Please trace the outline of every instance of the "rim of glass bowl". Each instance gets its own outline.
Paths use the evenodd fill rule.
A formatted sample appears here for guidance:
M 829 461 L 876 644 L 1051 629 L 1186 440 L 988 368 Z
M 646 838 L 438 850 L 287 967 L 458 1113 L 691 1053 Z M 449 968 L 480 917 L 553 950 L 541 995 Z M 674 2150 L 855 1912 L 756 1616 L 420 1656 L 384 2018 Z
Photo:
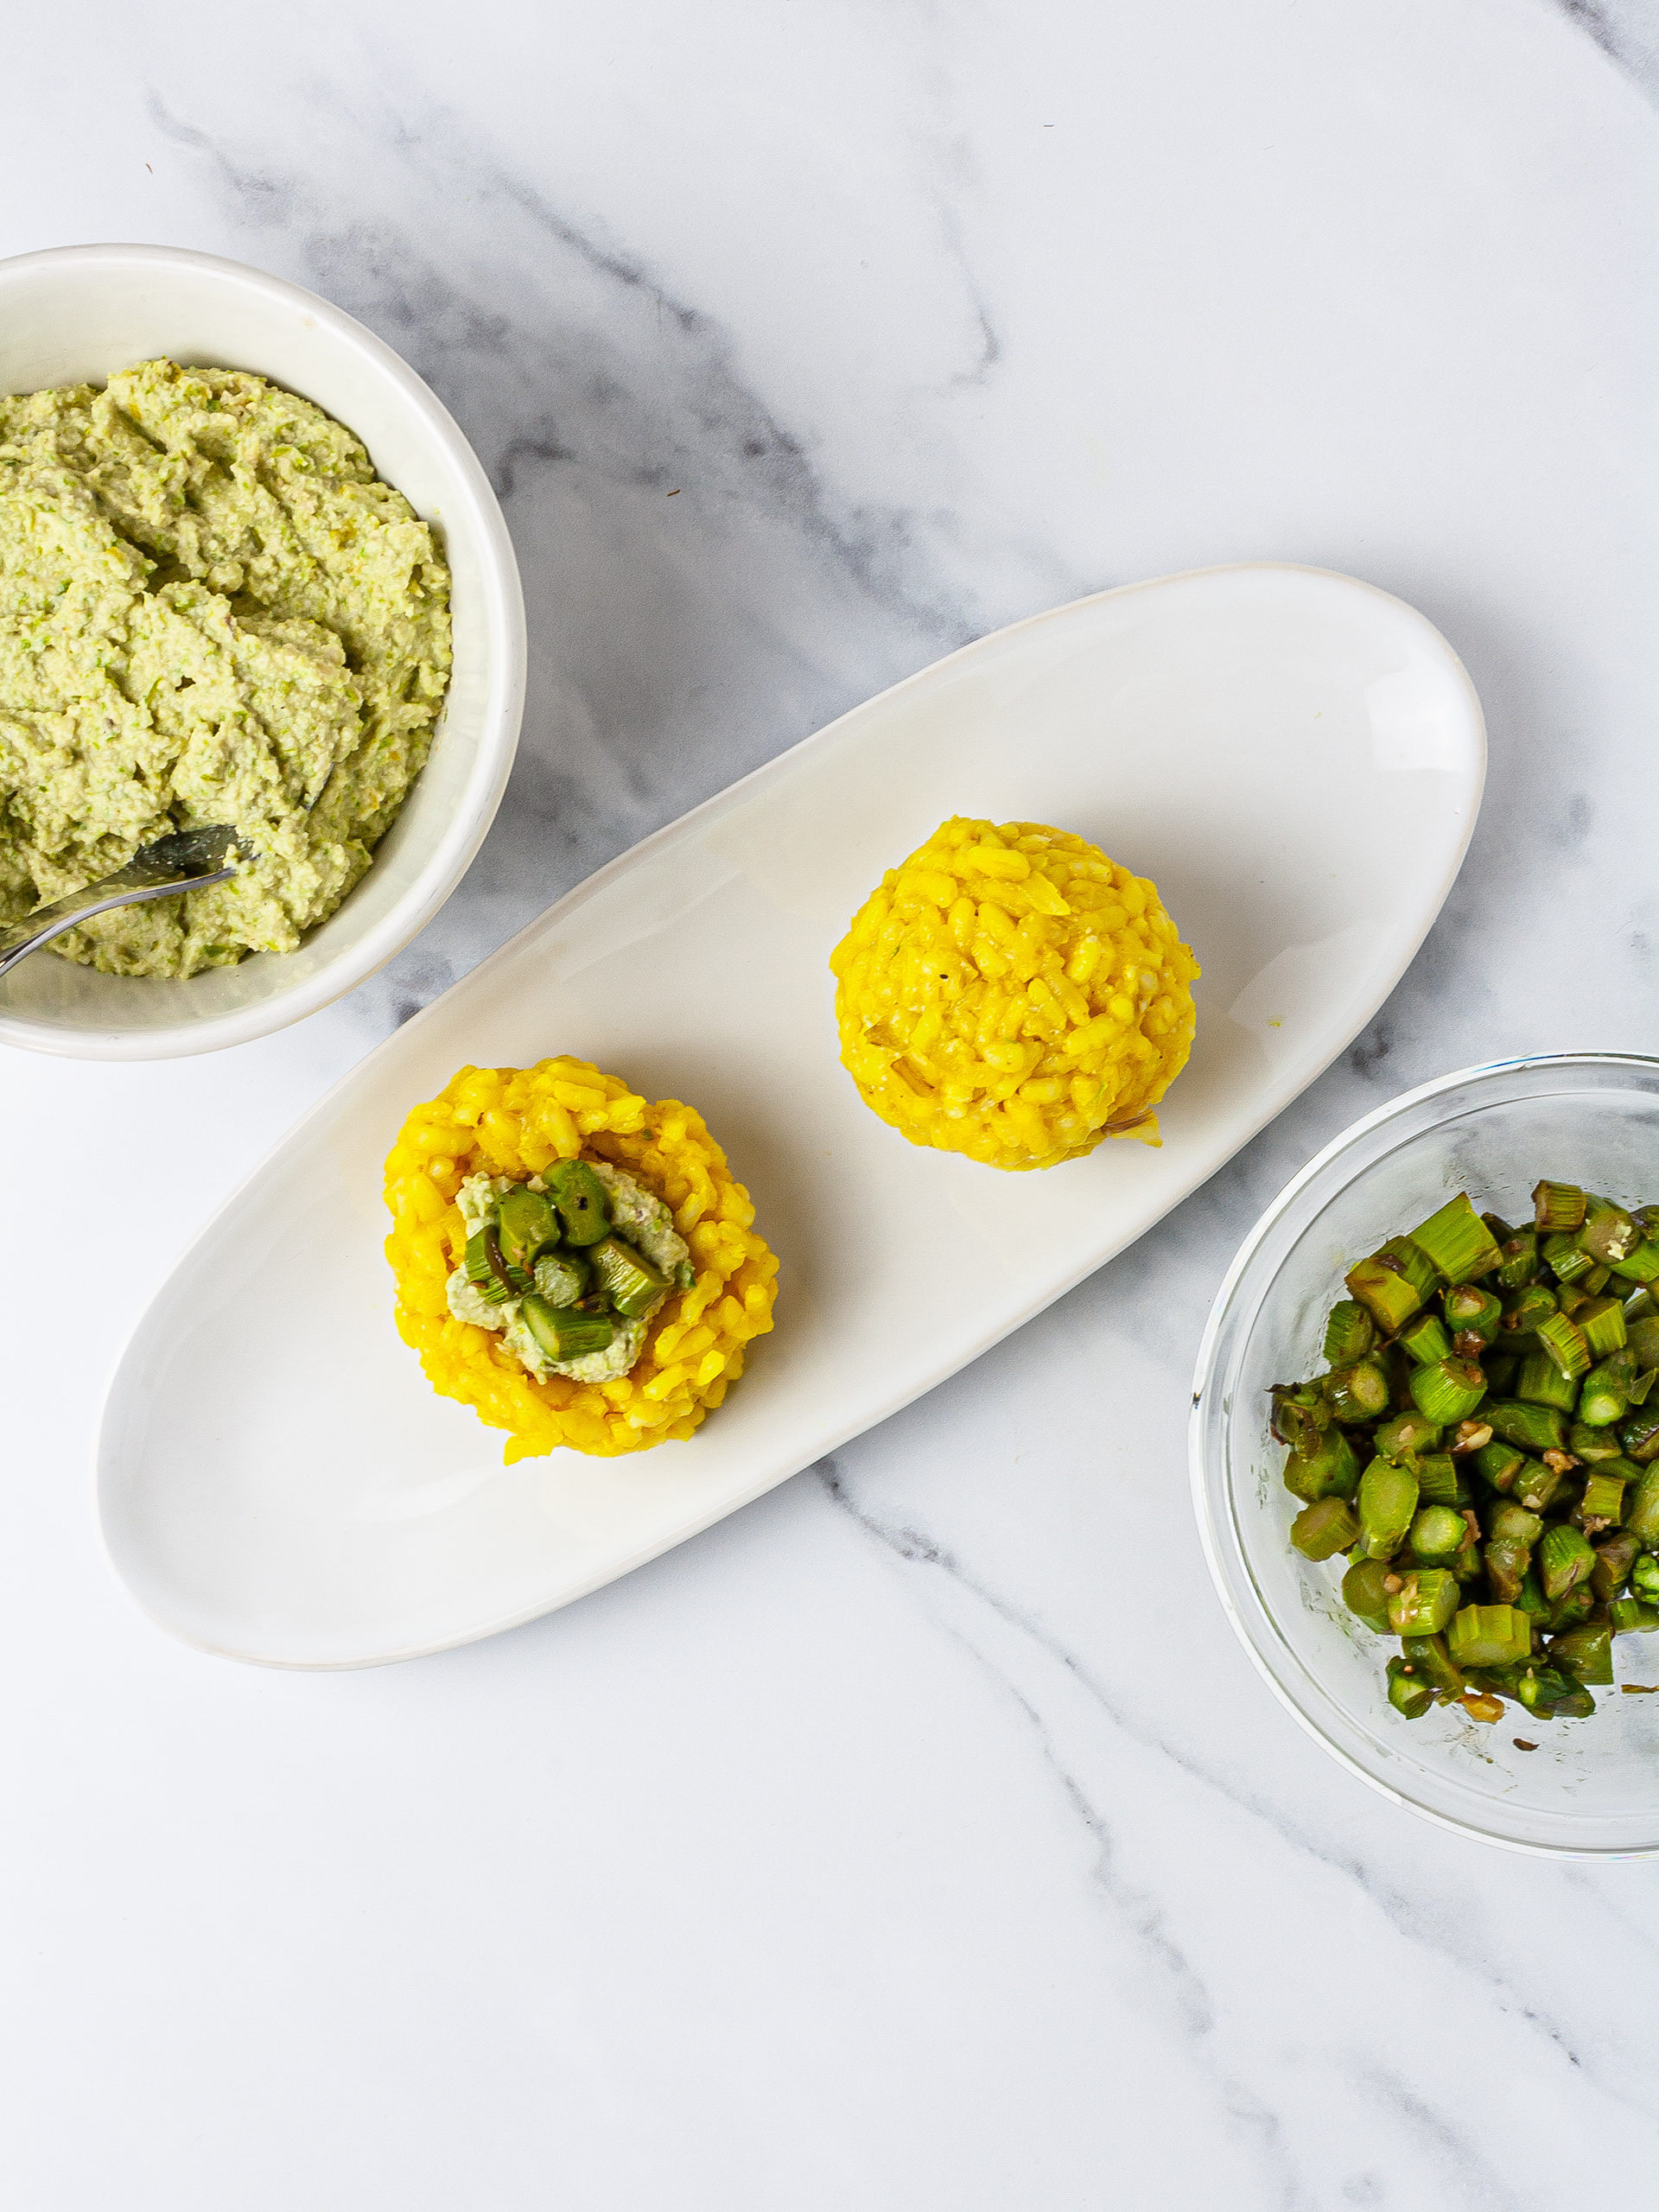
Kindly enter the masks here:
M 1230 1458 L 1231 1410 L 1228 1383 L 1294 1236 L 1273 1257 L 1259 1284 L 1251 1281 L 1264 1248 L 1271 1247 L 1306 1193 L 1378 1132 L 1452 1092 L 1541 1071 L 1622 1071 L 1647 1078 L 1641 1085 L 1659 1096 L 1659 1057 L 1632 1052 L 1560 1052 L 1523 1055 L 1466 1067 L 1420 1085 L 1362 1117 L 1337 1135 L 1279 1192 L 1246 1236 L 1217 1293 L 1198 1350 L 1189 1427 L 1190 1472 L 1201 1545 L 1221 1605 L 1251 1662 L 1281 1703 L 1325 1751 L 1378 1795 L 1450 1832 L 1529 1855 L 1596 1860 L 1649 1859 L 1659 1855 L 1659 1802 L 1656 1802 L 1652 1841 L 1603 1843 L 1506 1831 L 1499 1823 L 1505 1808 L 1494 1801 L 1490 1813 L 1460 1813 L 1429 1801 L 1376 1769 L 1374 1746 L 1364 1741 L 1334 1698 L 1325 1697 L 1317 1717 L 1282 1676 L 1281 1663 L 1296 1664 L 1255 1585 L 1236 1527 Z M 1351 1172 L 1342 1176 L 1331 1193 L 1354 1179 Z

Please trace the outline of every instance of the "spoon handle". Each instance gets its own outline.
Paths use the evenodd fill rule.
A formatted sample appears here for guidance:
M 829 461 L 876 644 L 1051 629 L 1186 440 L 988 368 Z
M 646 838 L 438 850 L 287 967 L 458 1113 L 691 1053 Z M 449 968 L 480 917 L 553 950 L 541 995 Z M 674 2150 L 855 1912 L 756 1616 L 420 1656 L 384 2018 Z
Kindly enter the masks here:
M 156 849 L 153 847 L 138 855 L 122 869 L 64 898 L 38 908 L 21 922 L 0 931 L 0 976 L 48 942 L 93 915 L 124 905 L 179 895 L 222 882 L 236 873 L 235 866 L 225 866 L 204 874 L 197 859 L 194 874 L 184 855 L 150 855 Z

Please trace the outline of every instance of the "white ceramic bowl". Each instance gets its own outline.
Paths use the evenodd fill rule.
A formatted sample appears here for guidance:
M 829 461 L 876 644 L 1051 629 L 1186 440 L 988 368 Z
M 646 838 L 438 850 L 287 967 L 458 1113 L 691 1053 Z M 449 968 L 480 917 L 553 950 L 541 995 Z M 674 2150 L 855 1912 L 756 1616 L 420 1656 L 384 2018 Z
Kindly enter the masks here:
M 1542 1057 L 1458 1071 L 1398 1098 L 1338 1136 L 1281 1194 L 1251 1231 L 1218 1294 L 1200 1351 L 1191 1425 L 1192 1470 L 1201 1537 L 1222 1602 L 1249 1656 L 1293 1714 L 1341 1762 L 1384 1795 L 1447 1827 L 1517 1850 L 1585 1859 L 1659 1856 L 1659 1697 L 1598 1690 L 1596 1714 L 1581 1721 L 1535 1721 L 1509 1702 L 1496 1725 L 1467 1719 L 1455 1705 L 1408 1722 L 1386 1703 L 1383 1665 L 1398 1643 L 1364 1629 L 1340 1600 L 1340 1560 L 1315 1567 L 1292 1550 L 1287 1533 L 1297 1506 L 1281 1483 L 1285 1454 L 1268 1433 L 1268 1386 L 1317 1370 L 1324 1319 L 1349 1265 L 1465 1187 L 1509 1220 L 1528 1219 L 1531 1184 L 1546 1173 L 1639 1201 L 1659 1195 L 1659 1059 L 1598 1052 Z M 1659 1635 L 1620 1635 L 1613 1643 L 1618 1681 L 1659 1682 Z
M 522 593 L 505 522 L 478 460 L 448 411 L 396 353 L 355 321 L 315 295 L 270 275 L 222 258 L 157 245 L 84 245 L 0 261 L 0 391 L 18 392 L 105 378 L 116 370 L 151 357 L 252 371 L 314 401 L 362 439 L 376 467 L 439 532 L 453 577 L 454 673 L 429 759 L 365 877 L 335 914 L 290 955 L 263 955 L 183 981 L 104 976 L 45 951 L 21 963 L 0 984 L 0 1042 L 66 1055 L 126 1061 L 188 1054 L 249 1041 L 318 1010 L 369 976 L 423 928 L 456 886 L 490 826 L 512 767 L 522 710 L 526 652 Z

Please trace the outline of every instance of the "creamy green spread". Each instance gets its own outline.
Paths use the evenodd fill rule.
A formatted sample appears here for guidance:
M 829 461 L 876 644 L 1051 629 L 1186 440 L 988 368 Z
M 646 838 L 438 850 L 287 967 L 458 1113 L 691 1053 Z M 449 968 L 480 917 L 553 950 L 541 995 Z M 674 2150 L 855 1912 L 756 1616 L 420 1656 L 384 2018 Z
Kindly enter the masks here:
M 613 1317 L 614 1335 L 607 1349 L 563 1363 L 550 1359 L 523 1321 L 518 1299 L 492 1302 L 468 1280 L 463 1266 L 449 1276 L 446 1291 L 449 1312 L 461 1320 L 501 1333 L 506 1347 L 538 1378 L 557 1374 L 582 1382 L 599 1382 L 627 1375 L 640 1357 L 650 1317 Z M 624 1172 L 600 1160 L 588 1163 L 606 1186 L 614 1230 L 672 1281 L 687 1281 L 690 1249 L 674 1229 L 671 1210 Z M 455 1198 L 470 1237 L 484 1226 L 498 1200 L 515 1186 L 512 1179 L 478 1173 L 464 1179 Z M 533 1272 L 537 1289 L 555 1306 L 572 1304 L 582 1288 L 583 1276 L 556 1251 L 537 1260 Z M 540 1176 L 531 1176 L 528 1186 L 538 1192 L 544 1187 Z
M 315 406 L 254 375 L 152 360 L 92 385 L 0 398 L 0 924 L 122 867 L 137 847 L 175 829 L 233 824 L 256 855 L 224 886 L 100 915 L 54 941 L 53 950 L 109 973 L 183 976 L 263 950 L 290 952 L 360 879 L 425 759 L 450 670 L 449 574 L 428 527 L 376 473 L 359 441 Z

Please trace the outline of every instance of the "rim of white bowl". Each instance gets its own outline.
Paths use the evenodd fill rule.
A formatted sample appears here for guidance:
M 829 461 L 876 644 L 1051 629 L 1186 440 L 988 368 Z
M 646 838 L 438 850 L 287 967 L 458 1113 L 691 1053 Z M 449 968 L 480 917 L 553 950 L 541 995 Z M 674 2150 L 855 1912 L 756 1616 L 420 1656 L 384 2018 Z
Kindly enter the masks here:
M 57 1056 L 132 1062 L 189 1056 L 252 1041 L 315 1014 L 357 987 L 406 946 L 436 914 L 459 884 L 493 823 L 514 762 L 525 692 L 527 646 L 522 582 L 501 506 L 472 445 L 440 399 L 395 350 L 353 317 L 315 292 L 251 265 L 191 249 L 146 244 L 105 243 L 52 248 L 0 260 L 0 286 L 15 275 L 48 265 L 153 267 L 207 272 L 234 288 L 308 315 L 395 386 L 456 468 L 460 497 L 478 534 L 485 604 L 486 655 L 495 674 L 476 757 L 452 817 L 416 882 L 372 930 L 309 979 L 250 1007 L 145 1031 L 78 1029 L 18 1016 L 0 1007 L 0 1043 Z
M 1536 1840 L 1501 1834 L 1424 1802 L 1376 1773 L 1328 1734 L 1292 1694 L 1266 1656 L 1230 1586 L 1222 1559 L 1222 1539 L 1211 1512 L 1206 1479 L 1207 1436 L 1217 1349 L 1237 1288 L 1259 1249 L 1301 1194 L 1333 1161 L 1368 1135 L 1415 1107 L 1470 1082 L 1505 1073 L 1553 1067 L 1629 1067 L 1659 1072 L 1659 1057 L 1637 1052 L 1567 1052 L 1515 1055 L 1459 1069 L 1399 1095 L 1341 1130 L 1289 1181 L 1263 1211 L 1243 1241 L 1216 1294 L 1202 1336 L 1195 1369 L 1188 1428 L 1190 1481 L 1201 1548 L 1223 1611 L 1251 1663 L 1283 1707 L 1324 1751 L 1372 1790 L 1416 1816 L 1460 1837 L 1532 1857 L 1596 1862 L 1648 1860 L 1659 1855 L 1659 1845 L 1597 1845 Z M 1271 1618 L 1258 1600 L 1261 1619 L 1271 1627 Z

